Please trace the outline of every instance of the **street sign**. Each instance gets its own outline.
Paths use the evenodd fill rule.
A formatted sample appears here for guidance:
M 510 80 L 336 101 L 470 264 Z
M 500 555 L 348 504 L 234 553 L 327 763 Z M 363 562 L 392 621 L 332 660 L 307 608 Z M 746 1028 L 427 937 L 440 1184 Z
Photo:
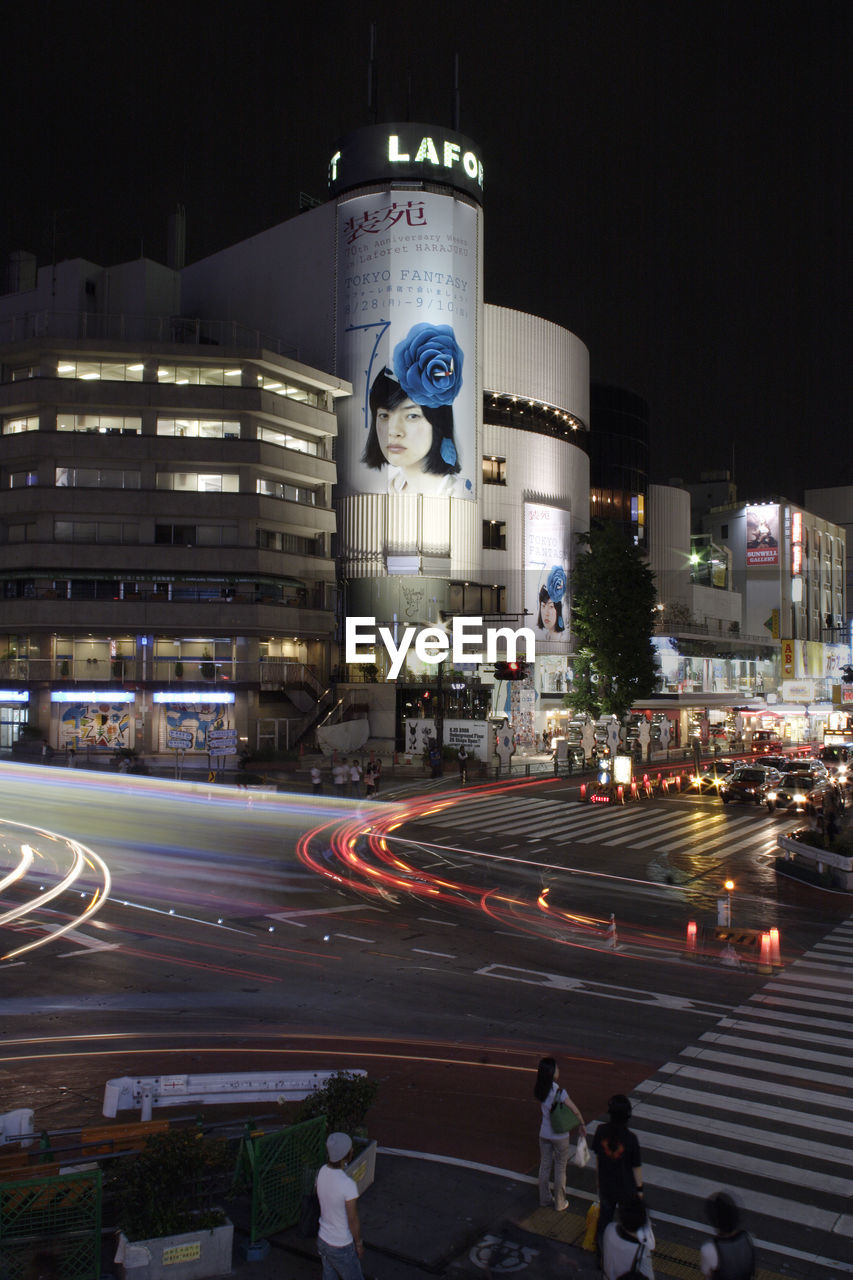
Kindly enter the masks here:
M 223 756 L 237 754 L 237 748 L 236 744 L 226 744 L 210 744 L 208 749 L 210 756 Z
M 186 731 L 169 731 L 167 742 L 169 748 L 176 749 L 185 749 L 193 746 L 193 733 Z
M 236 744 L 237 740 L 237 730 L 211 730 L 208 734 L 208 740 L 209 744 Z

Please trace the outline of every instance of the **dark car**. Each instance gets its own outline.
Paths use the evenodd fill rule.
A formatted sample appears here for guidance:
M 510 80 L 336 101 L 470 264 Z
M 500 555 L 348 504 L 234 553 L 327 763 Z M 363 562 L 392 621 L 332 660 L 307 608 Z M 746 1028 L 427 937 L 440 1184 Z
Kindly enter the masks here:
M 769 754 L 763 756 L 761 760 L 761 766 L 773 768 L 783 773 L 789 770 L 792 761 L 790 756 Z
M 699 773 L 692 774 L 689 783 L 689 790 L 701 793 L 718 793 L 723 782 L 729 778 L 734 771 L 735 765 L 728 761 L 715 761 L 705 766 Z
M 814 758 L 799 757 L 788 761 L 785 772 L 794 772 L 804 774 L 815 781 L 828 778 L 828 771 L 823 762 Z
M 734 801 L 749 802 L 756 804 L 763 804 L 766 790 L 780 778 L 778 771 L 750 765 L 736 769 L 729 778 L 723 781 L 720 787 L 720 798 L 724 804 Z
M 772 813 L 777 808 L 803 812 L 807 810 L 809 803 L 809 792 L 814 784 L 806 771 L 794 771 L 783 774 L 779 781 L 768 786 L 765 793 L 765 801 L 768 812 Z

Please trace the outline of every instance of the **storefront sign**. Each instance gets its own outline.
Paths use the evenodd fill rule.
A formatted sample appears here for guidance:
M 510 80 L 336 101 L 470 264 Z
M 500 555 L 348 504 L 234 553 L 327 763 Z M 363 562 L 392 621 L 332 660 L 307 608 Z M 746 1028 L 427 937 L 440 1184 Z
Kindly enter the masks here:
M 815 689 L 814 680 L 798 681 L 784 680 L 781 687 L 782 699 L 786 703 L 809 702 L 813 701 L 815 696 Z
M 783 678 L 792 678 L 796 674 L 795 669 L 795 642 L 791 639 L 783 639 L 781 642 L 781 669 Z
M 483 761 L 489 760 L 489 727 L 487 721 L 444 720 L 444 744 L 458 750 L 463 745 L 468 755 Z

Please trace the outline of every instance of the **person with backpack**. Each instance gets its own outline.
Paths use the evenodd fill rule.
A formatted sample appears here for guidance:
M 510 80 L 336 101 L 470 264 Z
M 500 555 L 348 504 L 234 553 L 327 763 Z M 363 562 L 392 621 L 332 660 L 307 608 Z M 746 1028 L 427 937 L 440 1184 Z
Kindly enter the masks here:
M 618 1221 L 610 1221 L 602 1240 L 602 1270 L 606 1280 L 637 1280 L 642 1277 L 646 1280 L 655 1280 L 651 1256 L 655 1246 L 655 1238 L 642 1200 L 637 1196 L 620 1205 Z
M 538 1178 L 540 1207 L 553 1207 L 559 1212 L 568 1208 L 565 1182 L 571 1139 L 571 1133 L 566 1129 L 562 1129 L 562 1123 L 555 1113 L 559 1108 L 567 1108 L 574 1113 L 579 1123 L 579 1133 L 585 1136 L 586 1131 L 579 1109 L 558 1082 L 559 1069 L 554 1057 L 545 1057 L 540 1060 L 533 1094 L 541 1105 L 541 1120 L 539 1132 L 540 1161 Z M 553 1167 L 553 1199 L 549 1190 Z
M 748 1232 L 741 1227 L 740 1213 L 737 1205 L 728 1193 L 721 1191 L 709 1196 L 705 1204 L 706 1216 L 716 1232 L 715 1240 L 703 1242 L 700 1251 L 700 1267 L 706 1280 L 751 1280 L 755 1272 L 755 1256 L 753 1244 Z
M 608 1101 L 608 1120 L 598 1126 L 589 1147 L 597 1159 L 597 1174 L 600 1210 L 597 1233 L 598 1247 L 600 1253 L 605 1230 L 613 1219 L 617 1207 L 643 1195 L 643 1175 L 639 1141 L 627 1126 L 633 1110 L 630 1101 L 624 1094 L 615 1094 Z

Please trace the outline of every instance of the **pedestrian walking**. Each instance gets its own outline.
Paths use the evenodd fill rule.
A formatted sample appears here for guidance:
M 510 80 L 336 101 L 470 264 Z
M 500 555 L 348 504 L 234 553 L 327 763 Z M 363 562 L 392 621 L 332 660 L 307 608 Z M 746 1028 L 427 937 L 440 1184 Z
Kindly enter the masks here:
M 76 768 L 76 748 L 72 745 L 68 747 L 67 760 L 67 768 Z
M 346 768 L 341 762 L 336 762 L 333 767 L 333 784 L 337 795 L 343 798 L 346 784 Z
M 606 1229 L 613 1219 L 617 1207 L 643 1197 L 643 1175 L 639 1142 L 628 1126 L 632 1111 L 630 1100 L 623 1094 L 615 1094 L 608 1101 L 608 1120 L 598 1126 L 589 1147 L 596 1157 L 600 1211 L 597 1237 L 600 1251 Z
M 352 763 L 349 770 L 350 788 L 350 794 L 355 797 L 359 797 L 361 793 L 361 770 L 357 760 L 353 759 Z
M 468 754 L 463 744 L 459 749 L 457 757 L 461 785 L 466 785 L 468 778 Z
M 580 1134 L 585 1136 L 586 1131 L 580 1110 L 559 1083 L 559 1068 L 554 1058 L 545 1056 L 539 1062 L 534 1090 L 534 1095 L 541 1105 L 541 1120 L 539 1132 L 540 1161 L 538 1178 L 540 1207 L 552 1206 L 559 1212 L 568 1208 L 565 1180 L 571 1141 L 570 1131 L 559 1131 L 554 1126 L 558 1119 L 554 1115 L 555 1108 L 562 1104 L 569 1108 L 577 1116 Z M 553 1195 L 548 1187 L 553 1180 Z
M 365 794 L 367 798 L 372 798 L 375 791 L 375 765 L 369 761 L 364 770 L 364 776 Z
M 377 757 L 374 761 L 374 790 L 376 794 L 378 794 L 381 776 L 381 759 Z
M 358 1185 L 343 1171 L 352 1154 L 352 1144 L 348 1135 L 335 1131 L 326 1139 L 327 1161 L 317 1175 L 316 1188 L 320 1206 L 320 1220 L 317 1244 L 322 1263 L 322 1280 L 363 1280 L 361 1261 L 363 1246 L 357 1205 Z
M 322 792 L 322 777 L 320 768 L 316 765 L 311 768 L 311 778 L 313 793 L 319 796 Z
M 752 1280 L 755 1270 L 755 1253 L 751 1238 L 741 1225 L 740 1212 L 736 1203 L 728 1193 L 721 1191 L 711 1195 L 705 1202 L 705 1212 L 716 1233 L 714 1240 L 703 1242 L 700 1251 L 700 1267 L 706 1280 Z
M 605 1232 L 602 1243 L 602 1269 L 606 1280 L 624 1280 L 629 1276 L 641 1275 L 650 1280 L 655 1280 L 651 1256 L 655 1246 L 655 1237 L 643 1202 L 638 1196 L 620 1205 L 619 1220 L 610 1222 Z

